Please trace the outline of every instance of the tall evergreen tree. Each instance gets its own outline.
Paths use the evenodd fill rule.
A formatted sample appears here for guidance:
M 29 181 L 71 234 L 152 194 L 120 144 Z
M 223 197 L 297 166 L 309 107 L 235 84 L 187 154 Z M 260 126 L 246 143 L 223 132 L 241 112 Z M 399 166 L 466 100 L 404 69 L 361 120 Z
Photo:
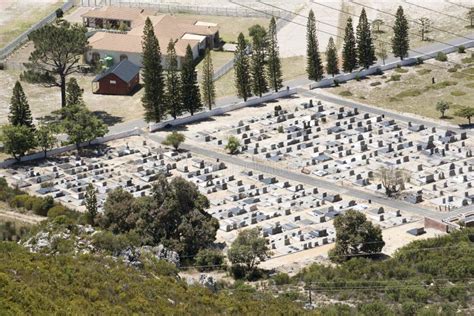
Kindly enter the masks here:
M 76 79 L 75 78 L 71 78 L 68 82 L 66 86 L 66 105 L 78 105 L 83 104 L 83 99 L 82 94 L 83 96 L 83 91 L 79 86 Z
M 265 63 L 266 65 L 265 56 L 265 49 L 264 42 L 257 39 L 257 37 L 254 37 L 252 44 L 251 68 L 252 82 L 252 90 L 255 95 L 259 95 L 261 97 L 264 93 L 268 91 L 268 85 L 265 74 Z
M 27 99 L 22 87 L 19 81 L 17 81 L 13 89 L 13 93 L 11 98 L 10 107 L 9 121 L 12 125 L 17 126 L 25 126 L 30 128 L 34 128 L 33 121 L 31 113 Z
M 246 101 L 252 95 L 251 90 L 251 82 L 249 62 L 246 50 L 247 45 L 243 33 L 240 33 L 238 37 L 238 42 L 237 47 L 234 58 L 234 64 L 235 82 L 238 96 Z
M 166 75 L 166 84 L 165 97 L 167 105 L 167 112 L 175 119 L 182 114 L 183 108 L 182 110 L 181 87 L 181 81 L 179 72 L 178 67 L 178 61 L 175 48 L 175 41 L 171 38 L 167 48 L 167 65 L 168 67 Z
M 398 57 L 402 60 L 408 56 L 409 44 L 409 38 L 408 33 L 409 27 L 408 22 L 404 14 L 402 6 L 399 7 L 396 13 L 396 18 L 395 23 L 393 27 L 392 50 L 394 54 L 394 56 Z
M 96 218 L 98 213 L 97 198 L 96 191 L 92 183 L 89 183 L 86 189 L 85 199 L 85 205 L 87 213 L 87 218 L 88 224 L 93 225 L 95 224 Z
M 376 59 L 375 54 L 375 50 L 372 38 L 371 33 L 370 25 L 368 21 L 365 9 L 363 8 L 360 15 L 359 22 L 357 29 L 357 38 L 358 60 L 360 65 L 367 69 L 372 65 L 373 65 Z
M 313 10 L 310 10 L 308 18 L 307 27 L 307 69 L 308 79 L 318 81 L 323 78 L 323 67 L 321 57 L 319 51 L 319 46 L 317 37 L 316 24 L 315 16 Z
M 148 122 L 153 121 L 160 122 L 165 115 L 164 83 L 163 76 L 163 70 L 161 62 L 161 55 L 159 43 L 155 35 L 153 26 L 150 19 L 148 17 L 145 22 L 142 44 L 143 51 L 142 60 L 143 67 L 142 72 L 142 76 L 144 84 L 144 94 L 142 98 L 142 103 L 145 110 L 145 120 Z
M 332 37 L 330 37 L 327 48 L 326 53 L 327 64 L 326 67 L 326 72 L 334 77 L 335 75 L 339 73 L 339 62 L 337 54 L 337 49 L 335 45 L 334 41 Z
M 267 74 L 269 83 L 271 88 L 276 92 L 282 87 L 282 74 L 281 63 L 279 55 L 279 48 L 278 43 L 276 26 L 276 22 L 273 16 L 269 25 L 267 47 L 267 53 L 268 57 L 267 64 Z
M 206 54 L 203 63 L 203 74 L 201 90 L 202 90 L 203 100 L 210 110 L 212 109 L 212 105 L 215 104 L 215 98 L 216 96 L 214 80 L 213 78 L 214 74 L 213 65 L 210 50 L 206 48 Z
M 346 25 L 344 38 L 343 51 L 343 71 L 347 72 L 351 72 L 357 67 L 358 63 L 357 58 L 357 54 L 356 39 L 354 33 L 352 18 L 349 17 Z
M 181 73 L 181 78 L 182 84 L 181 93 L 183 105 L 183 108 L 188 110 L 191 115 L 200 110 L 202 107 L 199 88 L 197 80 L 197 74 L 195 68 L 195 64 L 192 50 L 190 45 L 188 44 L 186 51 L 185 57 L 183 63 Z

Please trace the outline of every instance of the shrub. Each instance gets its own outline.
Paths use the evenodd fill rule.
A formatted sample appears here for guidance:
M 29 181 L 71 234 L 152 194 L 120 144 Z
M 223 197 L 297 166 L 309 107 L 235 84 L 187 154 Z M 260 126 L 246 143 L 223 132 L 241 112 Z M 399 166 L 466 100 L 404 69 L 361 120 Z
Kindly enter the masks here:
M 388 81 L 388 82 L 393 81 L 400 81 L 401 77 L 401 75 L 399 74 L 392 74 L 389 80 Z
M 420 57 L 418 57 L 416 63 L 418 65 L 424 64 L 424 60 Z
M 446 54 L 442 52 L 438 52 L 438 53 L 435 58 L 438 61 L 442 62 L 446 62 L 448 59 L 447 55 Z
M 244 266 L 238 265 L 232 265 L 230 269 L 230 273 L 235 280 L 241 280 L 245 278 L 246 276 L 246 269 Z
M 378 82 L 373 82 L 369 85 L 372 86 L 377 86 L 381 85 L 381 82 L 377 81 Z
M 124 234 L 120 234 L 116 235 L 109 231 L 101 231 L 93 236 L 93 245 L 97 248 L 107 251 L 114 255 L 118 255 L 119 253 L 130 245 L 130 243 Z
M 418 72 L 417 73 L 420 75 L 424 75 L 430 73 L 431 73 L 432 70 L 430 69 L 420 69 L 416 71 Z
M 65 215 L 66 216 L 69 214 L 70 210 L 69 210 L 64 206 L 60 204 L 57 204 L 48 210 L 47 217 L 50 218 L 56 218 L 56 217 Z
M 383 75 L 384 73 L 381 68 L 377 68 L 375 74 L 376 75 Z
M 27 194 L 23 194 L 21 195 L 17 195 L 10 199 L 8 203 L 10 207 L 15 208 L 24 208 L 27 200 L 29 199 L 29 195 Z
M 342 91 L 338 94 L 341 96 L 351 96 L 353 95 L 351 91 L 347 90 L 343 91 Z
M 201 249 L 198 253 L 195 259 L 197 268 L 200 271 L 209 271 L 221 268 L 224 261 L 224 257 L 221 251 L 214 249 Z
M 335 87 L 338 87 L 340 85 L 339 80 L 335 79 L 333 81 Z
M 465 46 L 462 45 L 458 47 L 458 53 L 462 54 L 465 53 Z
M 47 198 L 35 198 L 32 209 L 35 214 L 42 216 L 47 216 L 49 209 L 51 209 L 54 205 L 54 199 L 50 196 L 45 197 Z
M 235 154 L 238 152 L 241 145 L 239 140 L 234 136 L 230 136 L 228 139 L 228 141 L 225 147 L 225 149 L 229 151 L 230 154 Z
M 279 133 L 284 133 L 284 129 L 283 126 L 279 126 L 277 130 L 278 130 Z
M 290 278 L 288 274 L 279 272 L 281 273 L 277 273 L 274 277 L 273 275 L 273 280 L 276 286 L 282 285 L 289 284 L 290 282 Z

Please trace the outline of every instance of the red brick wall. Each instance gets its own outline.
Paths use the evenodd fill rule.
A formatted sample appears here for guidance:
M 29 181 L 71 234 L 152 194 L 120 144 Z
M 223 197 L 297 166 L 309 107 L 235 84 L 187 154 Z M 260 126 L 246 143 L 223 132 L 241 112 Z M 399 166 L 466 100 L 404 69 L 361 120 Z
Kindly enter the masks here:
M 125 82 L 114 74 L 110 74 L 103 78 L 99 82 L 99 89 L 95 92 L 100 94 L 119 95 L 126 95 L 130 93 L 138 83 L 139 79 L 139 75 L 138 74 L 131 80 L 130 84 Z M 111 84 L 110 81 L 115 81 L 115 84 Z

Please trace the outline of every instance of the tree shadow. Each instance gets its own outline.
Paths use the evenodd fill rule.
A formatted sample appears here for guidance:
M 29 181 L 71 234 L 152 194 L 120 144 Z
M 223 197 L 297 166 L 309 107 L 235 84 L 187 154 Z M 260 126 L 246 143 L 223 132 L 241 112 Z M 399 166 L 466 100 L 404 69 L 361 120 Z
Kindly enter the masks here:
M 474 127 L 474 123 L 470 123 L 472 124 L 459 124 L 459 127 L 462 129 L 473 129 Z
M 94 111 L 91 113 L 103 121 L 106 125 L 111 126 L 115 125 L 116 124 L 124 122 L 122 117 L 112 115 L 104 111 Z

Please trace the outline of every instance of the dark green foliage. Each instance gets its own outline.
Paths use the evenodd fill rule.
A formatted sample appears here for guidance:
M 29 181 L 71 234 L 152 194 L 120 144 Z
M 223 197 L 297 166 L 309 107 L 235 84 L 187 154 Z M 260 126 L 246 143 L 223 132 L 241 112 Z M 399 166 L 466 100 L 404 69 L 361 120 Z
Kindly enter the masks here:
M 458 47 L 458 53 L 463 54 L 464 54 L 466 49 L 465 46 L 461 45 Z
M 252 37 L 252 53 L 250 66 L 250 70 L 252 77 L 252 93 L 261 97 L 263 93 L 268 92 L 268 86 L 267 79 L 265 75 L 266 58 L 267 40 L 267 35 L 266 31 L 261 25 L 256 25 L 249 29 L 250 36 Z
M 5 125 L 1 127 L 0 134 L 0 139 L 3 143 L 5 152 L 11 155 L 16 159 L 19 160 L 29 151 L 36 147 L 36 140 L 34 132 L 31 128 L 24 125 Z
M 87 220 L 88 224 L 93 225 L 95 224 L 98 212 L 96 190 L 92 184 L 93 183 L 89 183 L 86 189 L 85 200 L 84 198 L 85 203 Z
M 380 227 L 374 225 L 366 219 L 366 217 L 363 213 L 353 210 L 349 210 L 343 215 L 337 217 L 334 221 L 334 226 L 336 230 L 336 244 L 335 248 L 331 250 L 329 255 L 332 261 L 337 262 L 343 262 L 349 259 L 353 256 L 364 254 L 368 254 L 379 253 L 385 244 L 382 238 L 382 233 Z
M 244 265 L 249 273 L 256 268 L 259 263 L 269 257 L 270 251 L 266 243 L 265 238 L 261 236 L 258 227 L 253 229 L 248 229 L 240 231 L 237 237 L 232 244 L 227 254 L 230 261 L 235 265 Z
M 395 23 L 393 27 L 392 50 L 395 57 L 400 57 L 401 60 L 408 56 L 409 44 L 409 27 L 408 22 L 404 14 L 402 6 L 399 6 L 396 13 L 396 18 Z
M 239 140 L 234 136 L 230 136 L 225 147 L 226 150 L 231 154 L 235 154 L 238 152 L 241 145 Z
M 178 69 L 178 61 L 175 48 L 175 43 L 171 38 L 167 50 L 167 61 L 168 69 L 166 75 L 166 87 L 165 96 L 167 104 L 167 110 L 170 115 L 175 119 L 182 114 L 183 110 L 183 106 L 181 96 L 181 80 L 180 75 Z
M 308 79 L 318 81 L 323 78 L 323 67 L 321 57 L 319 51 L 319 46 L 317 37 L 316 24 L 315 16 L 313 10 L 310 10 L 307 23 L 307 32 L 306 36 L 307 44 L 307 66 L 306 70 L 308 75 Z
M 171 146 L 176 150 L 178 150 L 179 146 L 185 141 L 185 137 L 184 134 L 179 133 L 175 131 L 171 132 L 173 133 L 167 135 L 165 141 L 162 142 L 163 144 L 167 146 Z
M 181 92 L 183 107 L 185 109 L 192 115 L 198 111 L 202 109 L 202 105 L 201 101 L 199 88 L 197 80 L 197 73 L 195 69 L 195 64 L 192 50 L 189 44 L 186 49 L 186 54 L 183 63 L 182 67 L 181 74 L 182 87 Z
M 142 103 L 145 110 L 145 120 L 148 122 L 154 121 L 159 122 L 166 116 L 166 110 L 164 94 L 164 89 L 163 70 L 161 62 L 161 53 L 159 43 L 156 37 L 151 21 L 148 16 L 145 22 L 143 34 L 142 45 L 143 52 L 142 57 L 142 62 L 143 66 L 142 71 L 142 78 L 144 85 L 144 94 L 142 98 Z
M 345 31 L 343 49 L 343 70 L 346 72 L 352 72 L 356 68 L 358 64 L 357 59 L 357 55 L 356 40 L 352 23 L 352 19 L 350 16 L 347 20 Z
M 327 48 L 326 53 L 327 64 L 326 67 L 326 72 L 334 77 L 335 75 L 339 73 L 339 64 L 337 52 L 337 49 L 335 45 L 334 41 L 332 37 L 330 37 Z
M 4 221 L 0 220 L 0 242 L 7 241 L 18 241 L 29 232 L 29 227 L 24 225 L 20 225 L 15 222 L 8 221 Z
M 234 58 L 235 62 L 234 63 L 235 83 L 237 90 L 238 96 L 246 101 L 252 95 L 251 90 L 251 84 L 250 69 L 249 62 L 246 50 L 247 50 L 247 45 L 243 33 L 239 33 L 237 47 Z
M 375 50 L 372 38 L 371 33 L 370 25 L 368 21 L 365 9 L 363 8 L 360 15 L 358 24 L 357 29 L 357 43 L 358 59 L 359 65 L 365 68 L 369 68 L 372 64 L 373 65 L 376 59 L 375 54 Z
M 214 74 L 213 65 L 210 50 L 206 49 L 205 57 L 203 63 L 203 73 L 202 84 L 201 89 L 204 103 L 207 105 L 210 111 L 215 103 L 215 98 L 216 96 L 214 80 L 213 78 Z
M 269 27 L 268 33 L 267 56 L 268 54 L 267 67 L 267 75 L 270 86 L 275 92 L 282 88 L 282 74 L 281 63 L 279 55 L 279 48 L 278 43 L 276 26 L 276 22 L 274 17 L 272 17 Z
M 139 208 L 138 201 L 134 198 L 132 194 L 120 188 L 118 188 L 108 193 L 104 206 L 104 210 L 102 215 L 99 220 L 99 223 L 101 227 L 110 231 L 115 234 L 126 233 L 136 228 L 136 223 L 139 217 Z
M 208 271 L 217 270 L 225 268 L 223 264 L 224 262 L 224 256 L 220 250 L 214 249 L 201 249 L 197 254 L 195 258 L 195 265 L 197 266 L 199 271 Z
M 42 124 L 36 129 L 35 134 L 36 139 L 37 143 L 37 146 L 41 148 L 44 153 L 45 157 L 46 155 L 48 150 L 52 149 L 56 143 L 58 141 L 57 140 L 54 134 L 53 127 L 49 124 Z
M 82 95 L 83 95 L 83 91 L 79 86 L 76 79 L 75 78 L 71 78 L 68 82 L 66 88 L 66 105 L 83 105 L 84 101 Z
M 31 113 L 27 99 L 22 87 L 19 81 L 17 81 L 13 89 L 13 92 L 10 104 L 9 123 L 15 126 L 22 125 L 30 128 L 34 128 L 33 121 Z
M 442 62 L 446 62 L 448 59 L 448 58 L 446 54 L 442 52 L 438 52 L 435 58 L 438 61 Z
M 456 116 L 462 117 L 468 119 L 469 124 L 471 124 L 471 118 L 474 117 L 474 107 L 465 106 L 458 109 L 455 113 Z
M 290 279 L 289 275 L 285 273 L 280 272 L 273 276 L 272 278 L 275 284 L 276 285 L 280 286 L 281 285 L 289 284 L 290 283 Z
M 56 86 L 61 88 L 61 103 L 62 107 L 66 106 L 66 80 L 69 75 L 79 71 L 79 63 L 86 50 L 87 44 L 86 29 L 78 25 L 72 25 L 65 21 L 63 23 L 57 24 L 47 24 L 39 29 L 32 32 L 28 36 L 34 45 L 34 49 L 29 59 L 28 71 L 25 73 L 25 77 L 37 82 L 42 81 L 48 86 Z

